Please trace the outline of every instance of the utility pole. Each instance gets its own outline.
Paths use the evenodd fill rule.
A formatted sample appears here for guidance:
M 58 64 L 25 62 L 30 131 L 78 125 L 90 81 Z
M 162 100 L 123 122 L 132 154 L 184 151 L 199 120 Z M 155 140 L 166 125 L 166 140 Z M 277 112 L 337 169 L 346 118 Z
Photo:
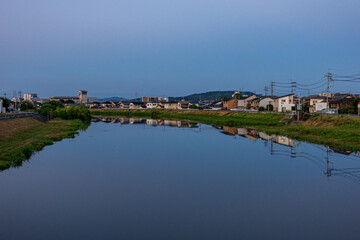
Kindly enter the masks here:
M 296 82 L 291 82 L 291 93 L 293 93 L 295 88 L 296 88 Z
M 274 97 L 273 92 L 274 83 L 275 82 L 271 81 L 271 97 L 273 98 Z
M 268 88 L 267 86 L 264 87 L 265 95 L 266 96 L 267 96 Z
M 5 91 L 4 93 L 4 99 L 5 97 L 5 100 L 7 95 Z
M 332 79 L 332 74 L 329 72 L 328 71 L 327 78 L 327 93 L 326 104 L 327 102 L 326 111 L 327 109 L 326 114 L 326 116 L 328 116 L 329 106 L 328 99 L 329 101 L 329 94 L 330 86 L 330 82 Z

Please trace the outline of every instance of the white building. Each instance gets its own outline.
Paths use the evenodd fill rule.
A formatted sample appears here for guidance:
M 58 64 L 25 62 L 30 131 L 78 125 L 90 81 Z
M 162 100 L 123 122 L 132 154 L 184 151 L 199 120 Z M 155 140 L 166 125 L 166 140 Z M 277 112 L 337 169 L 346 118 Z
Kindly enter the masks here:
M 268 104 L 269 105 L 272 105 L 274 108 L 274 99 L 273 99 L 270 97 L 265 97 L 261 99 L 259 103 L 259 107 L 264 107 L 262 108 L 267 109 Z
M 154 102 L 156 101 L 152 102 L 147 102 L 146 104 L 146 108 L 151 109 L 157 108 L 159 106 L 159 102 Z
M 274 110 L 277 112 L 285 112 L 292 111 L 295 106 L 293 96 L 295 95 L 293 94 L 287 94 L 289 95 L 282 96 L 274 99 Z
M 241 109 L 246 109 L 248 105 L 248 101 L 249 101 L 256 98 L 258 97 L 255 95 L 253 95 L 249 97 L 245 97 L 238 99 L 238 108 Z
M 24 101 L 32 101 L 40 99 L 38 98 L 38 94 L 34 93 L 26 93 L 28 94 L 24 94 Z
M 327 103 L 324 101 L 320 101 L 322 102 L 316 102 L 315 105 L 315 112 L 319 112 L 323 110 L 327 109 Z
M 6 110 L 3 106 L 3 101 L 4 100 L 0 99 L 0 113 L 5 113 L 6 111 Z

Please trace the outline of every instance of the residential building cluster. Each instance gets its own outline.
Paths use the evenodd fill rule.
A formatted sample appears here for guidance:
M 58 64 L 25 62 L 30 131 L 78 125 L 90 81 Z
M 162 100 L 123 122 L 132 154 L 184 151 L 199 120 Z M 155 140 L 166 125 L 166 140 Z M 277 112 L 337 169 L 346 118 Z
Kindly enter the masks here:
M 16 99 L 12 99 L 10 109 L 14 109 L 16 104 L 23 101 L 28 101 L 33 103 L 36 107 L 40 107 L 44 102 L 51 101 L 61 101 L 66 105 L 85 105 L 91 109 L 162 109 L 185 110 L 194 110 L 198 109 L 209 110 L 255 111 L 272 111 L 281 113 L 288 112 L 292 112 L 298 109 L 311 113 L 322 112 L 331 110 L 331 113 L 336 113 L 340 110 L 353 106 L 357 96 L 352 94 L 330 93 L 321 93 L 317 95 L 312 95 L 300 98 L 290 94 L 276 97 L 264 96 L 254 94 L 247 96 L 243 96 L 238 92 L 234 92 L 232 97 L 216 100 L 188 101 L 183 100 L 179 101 L 169 101 L 169 98 L 161 97 L 142 97 L 141 99 L 129 100 L 114 100 L 103 102 L 98 102 L 97 98 L 88 97 L 86 90 L 79 90 L 77 96 L 54 96 L 47 99 L 40 99 L 36 93 L 28 93 L 24 94 L 23 98 Z M 0 111 L 4 110 L 0 105 Z

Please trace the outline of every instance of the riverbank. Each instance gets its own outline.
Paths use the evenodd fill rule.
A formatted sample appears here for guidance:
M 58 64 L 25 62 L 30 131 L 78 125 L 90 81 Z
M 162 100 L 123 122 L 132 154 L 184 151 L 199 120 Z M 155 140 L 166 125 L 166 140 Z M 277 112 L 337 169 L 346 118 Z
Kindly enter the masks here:
M 286 125 L 281 121 L 286 119 L 286 116 L 278 114 L 271 113 L 267 114 L 255 113 L 240 113 L 225 111 L 206 111 L 166 110 L 92 110 L 91 112 L 92 116 L 117 116 L 132 117 L 145 118 L 168 119 L 187 120 L 200 122 L 211 125 L 228 126 L 279 126 Z
M 174 119 L 195 121 L 211 125 L 237 127 L 241 127 L 245 126 L 252 127 L 269 134 L 274 134 L 287 136 L 294 139 L 302 141 L 330 146 L 343 150 L 360 151 L 360 119 L 343 117 L 336 117 L 314 116 L 308 120 L 296 125 L 286 123 L 291 123 L 291 119 L 284 115 L 271 113 L 261 114 L 263 113 L 240 113 L 225 111 L 190 111 L 168 110 L 92 110 L 91 113 L 94 116 L 116 116 L 163 119 Z
M 13 166 L 21 166 L 23 161 L 29 159 L 34 152 L 42 150 L 45 146 L 53 144 L 55 141 L 59 141 L 65 138 L 71 138 L 75 136 L 82 127 L 84 127 L 84 123 L 79 120 L 63 120 L 57 119 L 51 120 L 45 123 L 29 117 L 5 120 L 0 121 L 0 170 L 6 169 Z

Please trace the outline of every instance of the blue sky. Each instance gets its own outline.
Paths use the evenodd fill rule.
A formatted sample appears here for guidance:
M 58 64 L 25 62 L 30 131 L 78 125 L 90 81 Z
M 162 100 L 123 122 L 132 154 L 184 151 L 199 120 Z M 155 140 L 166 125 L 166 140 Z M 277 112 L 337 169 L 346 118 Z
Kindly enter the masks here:
M 189 1 L 141 0 L 105 0 L 101 1 L 83 0 L 62 1 L 40 0 L 27 1 L 2 0 L 0 6 L 0 95 L 4 92 L 11 94 L 15 90 L 38 93 L 42 97 L 57 95 L 76 95 L 77 89 L 87 89 L 90 96 L 121 96 L 130 98 L 139 95 L 179 96 L 211 90 L 261 90 L 272 81 L 295 81 L 306 84 L 318 81 L 329 70 L 338 74 L 352 74 L 360 72 L 360 13 L 360 1 L 352 0 L 292 0 L 248 0 L 238 1 L 224 0 L 220 1 L 210 0 Z M 360 84 L 336 84 L 333 90 L 359 92 Z

